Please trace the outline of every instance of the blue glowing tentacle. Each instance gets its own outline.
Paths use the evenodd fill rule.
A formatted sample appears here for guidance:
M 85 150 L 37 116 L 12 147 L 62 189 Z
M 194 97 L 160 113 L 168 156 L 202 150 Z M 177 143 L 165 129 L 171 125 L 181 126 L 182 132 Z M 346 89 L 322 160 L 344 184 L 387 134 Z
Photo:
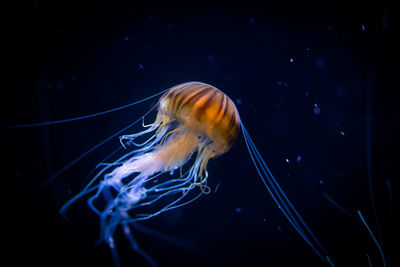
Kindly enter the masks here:
M 383 263 L 383 266 L 386 267 L 386 261 L 383 250 L 382 249 L 378 241 L 375 237 L 372 231 L 368 225 L 362 214 L 360 210 L 357 210 L 358 215 L 359 215 L 361 220 L 366 228 L 370 235 L 377 247 L 381 255 Z
M 354 216 L 344 208 L 331 197 L 326 193 L 324 192 L 321 194 L 334 206 L 339 210 L 352 219 L 354 219 Z
M 157 124 L 153 124 L 150 128 L 135 134 L 126 135 L 120 136 L 120 142 L 123 147 L 125 147 L 123 140 L 128 140 L 137 146 L 142 146 L 144 145 L 157 136 L 156 134 L 152 136 L 143 143 L 141 144 L 137 144 L 133 142 L 134 139 L 141 136 L 154 131 L 157 129 L 160 124 L 158 122 Z
M 157 216 L 163 212 L 185 205 L 193 201 L 199 197 L 201 196 L 202 192 L 194 198 L 190 200 L 179 205 L 173 205 L 175 204 L 182 200 L 184 197 L 188 195 L 187 193 L 195 187 L 194 185 L 190 185 L 189 187 L 180 189 L 179 191 L 186 192 L 186 194 L 183 194 L 183 195 L 165 206 L 163 208 L 156 212 L 151 214 L 137 214 L 137 218 L 132 219 L 132 221 L 137 221 L 150 219 L 151 218 Z
M 97 185 L 93 187 L 91 187 L 98 178 L 107 170 L 111 167 L 114 166 L 110 164 L 99 171 L 89 182 L 80 192 L 63 205 L 60 210 L 59 213 L 64 216 L 72 204 L 82 197 L 91 192 L 95 189 L 100 187 L 100 185 Z
M 266 186 L 270 194 L 273 198 L 279 208 L 294 228 L 319 257 L 325 262 L 325 259 L 315 246 L 314 246 L 305 233 L 290 210 L 280 194 L 278 193 L 277 189 L 266 172 L 262 165 L 260 167 L 265 176 L 265 177 L 261 176 L 262 175 L 259 170 L 257 170 L 263 180 L 264 185 Z M 249 148 L 251 149 L 251 153 L 255 153 L 254 156 L 258 163 L 261 164 L 261 160 L 254 150 L 253 144 L 249 144 Z M 269 182 L 267 186 L 266 182 L 264 178 Z M 253 160 L 254 163 L 253 155 L 251 155 Z M 256 166 L 257 169 L 259 168 Z
M 104 183 L 100 183 L 99 187 L 95 194 L 87 200 L 88 205 L 96 214 L 100 216 L 101 212 L 99 209 L 97 209 L 93 202 L 100 197 L 100 195 L 102 192 L 105 185 Z
M 313 233 L 308 226 L 294 207 L 285 194 L 267 166 L 265 162 L 257 149 L 254 144 L 254 143 L 249 136 L 246 129 L 243 130 L 246 131 L 246 132 L 250 142 L 254 148 L 254 149 L 256 153 L 260 159 L 263 166 L 267 171 L 269 175 L 269 179 L 276 187 L 281 195 L 285 200 L 286 202 L 290 207 L 301 223 L 308 232 L 310 235 L 322 250 L 324 253 L 328 255 L 327 251 L 325 249 Z
M 115 245 L 114 239 L 111 236 L 107 242 L 109 246 L 112 256 L 114 264 L 115 267 L 119 267 L 121 266 L 120 261 L 118 254 L 118 252 Z
M 143 250 L 139 247 L 131 232 L 129 225 L 130 224 L 124 223 L 122 223 L 123 233 L 130 243 L 133 250 L 139 253 L 151 266 L 156 267 L 157 265 L 157 263 Z
M 128 108 L 146 101 L 151 99 L 164 93 L 168 91 L 170 89 L 167 89 L 160 92 L 154 94 L 150 96 L 131 103 L 126 105 L 100 112 L 88 115 L 81 116 L 67 119 L 52 121 L 37 123 L 26 124 L 10 126 L 7 126 L 7 128 L 25 128 L 36 127 L 45 126 L 64 123 L 76 121 L 95 117 Z
M 271 172 L 269 170 L 254 144 L 251 139 L 248 133 L 243 124 L 242 125 L 242 129 L 246 145 L 258 173 L 263 182 L 271 196 L 274 200 L 284 215 L 288 220 L 293 227 L 320 258 L 325 262 L 333 265 L 328 256 L 324 257 L 319 251 L 312 243 L 307 236 L 288 207 L 289 206 L 293 211 L 303 225 L 315 241 L 316 239 L 308 227 L 301 218 L 297 211 L 295 210 L 293 206 L 287 198 L 283 191 L 277 183 Z M 322 246 L 320 246 L 321 250 L 325 251 Z M 321 244 L 318 241 L 315 242 L 319 245 Z
M 134 125 L 138 122 L 144 117 L 148 115 L 158 104 L 154 106 L 148 111 L 139 119 L 118 131 L 101 142 L 97 144 L 70 162 L 54 174 L 42 184 L 36 192 L 36 194 L 40 192 L 42 190 L 51 182 L 57 177 L 89 154 L 106 143 L 111 140 L 116 136 L 120 134 Z

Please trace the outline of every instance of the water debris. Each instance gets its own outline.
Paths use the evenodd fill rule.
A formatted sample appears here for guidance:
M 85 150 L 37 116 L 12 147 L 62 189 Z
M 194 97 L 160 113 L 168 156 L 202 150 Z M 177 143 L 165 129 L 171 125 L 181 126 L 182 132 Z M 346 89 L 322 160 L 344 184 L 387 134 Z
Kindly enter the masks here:
M 361 29 L 364 33 L 366 31 L 366 27 L 363 23 L 361 26 Z
M 321 112 L 321 110 L 315 102 L 314 106 L 313 111 L 315 115 L 319 115 Z

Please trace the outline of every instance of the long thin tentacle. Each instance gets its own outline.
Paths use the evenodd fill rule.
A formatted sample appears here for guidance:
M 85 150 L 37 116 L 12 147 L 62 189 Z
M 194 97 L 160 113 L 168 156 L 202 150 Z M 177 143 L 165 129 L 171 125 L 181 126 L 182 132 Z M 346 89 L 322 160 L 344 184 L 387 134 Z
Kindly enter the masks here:
M 313 250 L 327 265 L 334 265 L 325 249 L 302 218 L 279 185 L 266 164 L 248 133 L 242 122 L 242 130 L 247 148 L 258 173 L 262 181 L 266 187 L 269 193 L 286 218 L 293 227 Z
M 170 89 L 167 89 L 160 92 L 154 94 L 150 96 L 131 103 L 126 105 L 114 108 L 104 111 L 92 114 L 81 116 L 76 117 L 67 119 L 52 121 L 36 123 L 7 126 L 4 128 L 12 129 L 21 128 L 25 128 L 38 127 L 52 125 L 59 124 L 81 120 L 95 117 L 128 108 L 141 103 L 158 96 L 164 93 Z

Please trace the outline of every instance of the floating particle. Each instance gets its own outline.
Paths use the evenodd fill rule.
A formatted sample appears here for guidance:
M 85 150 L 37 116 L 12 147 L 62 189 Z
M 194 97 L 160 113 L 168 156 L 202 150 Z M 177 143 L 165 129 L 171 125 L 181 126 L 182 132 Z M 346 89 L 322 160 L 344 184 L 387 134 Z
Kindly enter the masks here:
M 209 61 L 214 61 L 215 57 L 214 54 L 210 54 L 210 56 L 209 54 L 207 58 L 208 60 Z
M 305 96 L 309 96 L 309 92 L 307 90 L 305 93 Z
M 278 224 L 277 229 L 280 233 L 281 232 L 283 231 L 283 228 L 279 225 Z
M 294 58 L 290 58 L 289 60 L 291 64 L 292 63 L 294 62 Z
M 76 76 L 74 75 L 72 75 L 71 79 L 74 80 L 76 80 Z
M 289 83 L 285 82 L 284 81 L 283 86 L 288 86 L 288 84 Z
M 328 26 L 328 30 L 332 30 L 334 28 L 332 26 Z
M 306 48 L 306 52 L 309 53 L 311 52 L 311 49 L 310 48 Z
M 255 23 L 255 19 L 254 18 L 250 18 L 249 21 L 252 25 L 253 24 Z
M 283 84 L 283 82 L 281 81 L 279 81 L 277 82 L 278 86 L 282 86 Z
M 242 211 L 243 210 L 239 207 L 238 207 L 234 210 L 238 213 L 241 213 Z
M 315 115 L 319 115 L 321 112 L 321 110 L 315 102 L 314 106 L 313 111 Z
M 128 41 L 126 40 L 129 40 L 129 38 L 130 37 L 126 36 L 125 35 L 124 40 Z
M 364 31 L 366 31 L 366 27 L 363 23 L 361 26 L 362 31 L 366 32 Z
M 284 160 L 288 163 L 290 163 L 290 160 L 287 158 Z
M 239 98 L 237 99 L 236 100 L 237 104 L 241 104 L 242 102 L 243 101 Z
M 298 154 L 296 161 L 299 162 L 302 160 L 302 157 L 299 155 Z
M 325 181 L 321 180 L 320 179 L 319 184 L 323 185 L 321 184 L 324 184 L 324 182 Z
M 345 136 L 345 133 L 343 131 L 339 131 L 339 133 L 343 136 Z
M 139 64 L 139 69 L 143 69 L 144 68 L 142 64 Z

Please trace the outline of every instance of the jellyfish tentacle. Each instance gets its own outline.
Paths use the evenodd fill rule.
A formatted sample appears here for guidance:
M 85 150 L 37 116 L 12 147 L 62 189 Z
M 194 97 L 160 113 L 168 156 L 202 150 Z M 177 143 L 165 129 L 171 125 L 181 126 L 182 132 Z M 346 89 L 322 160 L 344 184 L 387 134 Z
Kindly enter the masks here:
M 286 218 L 293 227 L 313 250 L 326 264 L 333 266 L 334 265 L 326 250 L 318 240 L 311 230 L 294 207 L 285 194 L 270 171 L 251 138 L 243 124 L 241 125 L 244 139 L 250 155 L 258 173 L 262 181 L 266 187 L 269 193 Z M 308 234 L 312 239 L 316 245 L 309 239 Z
M 139 119 L 137 120 L 125 127 L 108 137 L 85 152 L 81 154 L 76 158 L 67 164 L 55 173 L 48 178 L 39 188 L 36 192 L 35 195 L 42 191 L 47 185 L 60 175 L 73 166 L 78 162 L 97 149 L 105 144 L 116 136 L 127 130 L 132 127 L 140 121 L 140 119 L 148 115 L 157 105 L 155 105 Z
M 150 265 L 154 267 L 158 266 L 156 262 L 151 258 L 151 256 L 142 249 L 140 248 L 132 234 L 131 231 L 130 227 L 128 223 L 122 223 L 123 231 L 123 232 L 125 236 L 128 240 L 133 250 L 140 254 Z
M 131 103 L 126 105 L 121 106 L 104 111 L 87 115 L 75 117 L 73 118 L 51 121 L 36 123 L 24 124 L 18 125 L 8 126 L 4 127 L 10 129 L 22 128 L 26 128 L 39 127 L 58 124 L 66 123 L 95 117 L 103 115 L 110 113 L 128 108 L 144 102 L 160 95 L 168 91 L 170 89 L 166 89 L 166 90 L 161 91 L 154 94 L 150 96 Z

